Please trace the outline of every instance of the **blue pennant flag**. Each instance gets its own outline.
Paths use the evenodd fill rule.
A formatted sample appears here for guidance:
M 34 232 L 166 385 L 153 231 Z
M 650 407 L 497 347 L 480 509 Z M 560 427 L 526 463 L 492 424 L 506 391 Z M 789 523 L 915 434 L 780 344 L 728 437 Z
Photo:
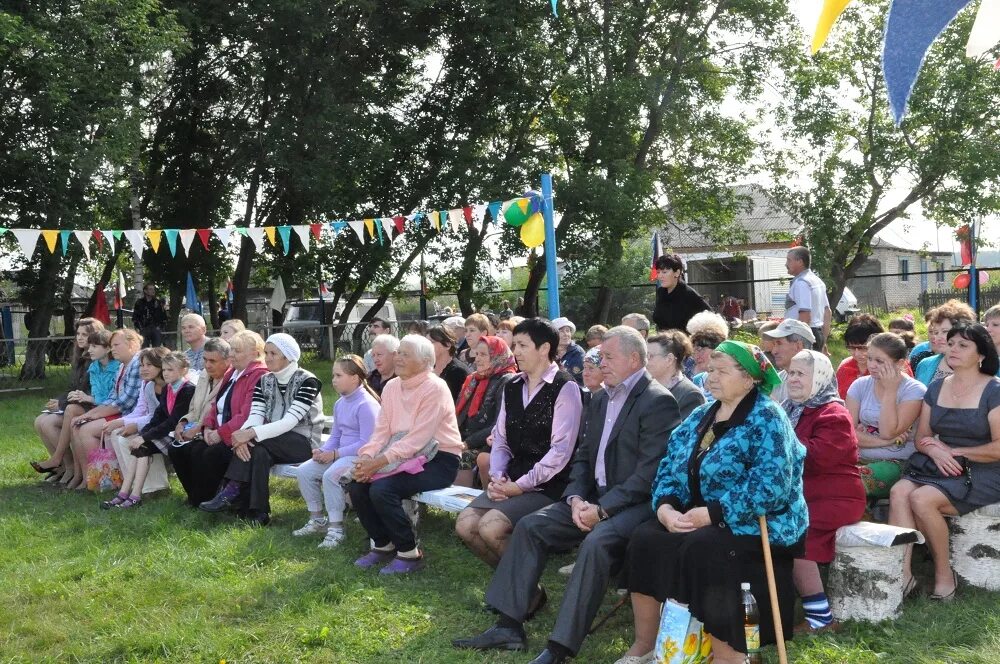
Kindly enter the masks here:
M 494 223 L 499 223 L 499 218 L 500 212 L 502 205 L 502 201 L 494 201 L 489 203 L 488 207 L 491 218 Z
M 166 236 L 171 254 L 172 258 L 176 256 L 176 247 L 178 235 L 178 230 L 174 229 L 165 229 L 164 233 Z
M 286 225 L 278 227 L 278 232 L 281 238 L 283 245 L 284 255 L 288 255 L 290 247 L 290 239 L 291 227 Z
M 60 238 L 61 242 L 62 252 L 64 256 L 68 253 L 68 244 L 70 236 L 73 231 L 65 230 L 60 231 L 60 232 Z

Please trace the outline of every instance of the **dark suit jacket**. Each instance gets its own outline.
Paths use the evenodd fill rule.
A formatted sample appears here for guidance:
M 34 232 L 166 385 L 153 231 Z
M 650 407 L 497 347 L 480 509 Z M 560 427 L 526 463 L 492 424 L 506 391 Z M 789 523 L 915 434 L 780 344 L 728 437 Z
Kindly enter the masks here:
M 680 415 L 682 420 L 687 418 L 694 409 L 706 402 L 704 394 L 697 386 L 684 376 L 681 376 L 680 380 L 670 389 L 671 394 L 677 399 L 680 411 Z
M 669 435 L 681 420 L 677 401 L 669 391 L 645 373 L 637 382 L 629 394 L 612 429 L 604 455 L 607 492 L 599 498 L 594 471 L 608 405 L 608 396 L 605 390 L 594 396 L 585 412 L 581 435 L 572 464 L 570 482 L 563 495 L 564 500 L 573 494 L 593 503 L 597 503 L 611 516 L 634 506 L 642 506 L 651 511 L 650 503 L 652 484 L 660 460 L 664 456 Z

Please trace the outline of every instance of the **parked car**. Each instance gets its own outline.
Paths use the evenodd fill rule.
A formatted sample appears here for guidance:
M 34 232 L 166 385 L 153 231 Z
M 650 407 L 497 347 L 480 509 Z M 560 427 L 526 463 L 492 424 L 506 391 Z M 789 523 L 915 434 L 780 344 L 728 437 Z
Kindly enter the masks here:
M 319 348 L 324 356 L 330 357 L 328 346 L 330 335 L 321 323 L 321 314 L 323 307 L 329 307 L 333 304 L 325 301 L 322 305 L 319 299 L 291 300 L 286 306 L 283 330 L 292 335 L 303 348 Z M 337 344 L 337 349 L 343 352 L 350 352 L 352 348 L 352 337 L 354 330 L 361 318 L 375 303 L 376 299 L 360 299 L 348 316 L 348 320 Z M 388 299 L 375 315 L 393 323 L 397 320 L 394 304 Z M 343 304 L 339 303 L 333 317 L 335 326 L 343 314 Z M 367 347 L 370 341 L 366 330 L 362 335 L 362 344 Z

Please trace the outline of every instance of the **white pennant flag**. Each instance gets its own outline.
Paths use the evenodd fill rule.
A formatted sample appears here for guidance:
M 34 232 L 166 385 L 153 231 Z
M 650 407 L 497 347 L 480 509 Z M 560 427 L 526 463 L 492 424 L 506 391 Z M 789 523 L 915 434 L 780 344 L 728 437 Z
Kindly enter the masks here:
M 311 233 L 309 225 L 296 225 L 292 227 L 298 236 L 305 252 L 308 252 L 310 248 L 310 235 Z
M 196 229 L 180 229 L 179 234 L 180 240 L 186 255 L 190 257 L 190 248 L 196 233 Z
M 232 229 L 228 227 L 223 228 L 214 228 L 213 231 L 221 243 L 224 248 L 228 248 L 228 245 L 231 237 Z
M 91 257 L 90 252 L 90 242 L 92 235 L 92 231 L 88 230 L 78 230 L 73 232 L 78 241 L 81 245 L 87 259 L 90 260 Z
M 264 248 L 264 231 L 263 227 L 249 227 L 247 230 L 247 234 L 254 243 L 258 251 L 262 251 Z
M 363 245 L 364 243 L 364 224 L 363 220 L 351 220 L 347 222 L 351 228 L 358 236 Z
M 144 248 L 145 236 L 144 232 L 141 230 L 124 230 L 124 236 L 129 243 L 136 257 L 141 259 Z
M 966 52 L 969 58 L 978 58 L 985 54 L 1000 41 L 1000 0 L 982 0 L 976 19 L 969 36 Z
M 16 239 L 25 258 L 29 260 L 31 259 L 35 250 L 41 231 L 34 229 L 10 229 L 10 232 L 14 233 Z
M 393 236 L 393 232 L 395 228 L 395 225 L 392 218 L 388 217 L 384 217 L 379 219 L 381 223 L 386 235 L 386 239 L 391 243 Z
M 474 227 L 481 228 L 484 220 L 487 208 L 487 204 L 477 204 L 472 207 L 472 219 Z
M 459 209 L 453 209 L 448 211 L 448 219 L 450 227 L 453 232 L 457 232 L 461 228 L 461 224 L 464 223 L 464 215 L 463 211 L 460 207 Z

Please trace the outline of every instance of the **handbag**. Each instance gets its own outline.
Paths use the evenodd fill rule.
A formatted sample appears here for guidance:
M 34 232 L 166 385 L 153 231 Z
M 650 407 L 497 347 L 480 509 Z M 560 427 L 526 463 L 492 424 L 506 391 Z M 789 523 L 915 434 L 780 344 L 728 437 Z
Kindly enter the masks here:
M 915 452 L 909 459 L 906 471 L 910 476 L 922 476 L 936 478 L 955 478 L 952 476 L 946 476 L 942 475 L 933 459 L 922 452 Z M 972 479 L 972 468 L 971 463 L 965 456 L 957 456 L 956 459 L 960 465 L 962 470 L 960 477 L 964 477 L 965 492 L 961 497 L 955 496 L 960 500 L 965 501 L 971 492 L 973 484 Z
M 653 661 L 664 664 L 700 664 L 711 660 L 711 640 L 704 630 L 703 624 L 691 615 L 687 608 L 668 599 L 662 606 L 659 628 L 656 640 Z
M 121 489 L 123 478 L 115 451 L 106 447 L 105 442 L 105 436 L 102 434 L 100 447 L 90 450 L 87 455 L 87 467 L 86 480 L 88 489 L 95 492 L 100 492 Z

